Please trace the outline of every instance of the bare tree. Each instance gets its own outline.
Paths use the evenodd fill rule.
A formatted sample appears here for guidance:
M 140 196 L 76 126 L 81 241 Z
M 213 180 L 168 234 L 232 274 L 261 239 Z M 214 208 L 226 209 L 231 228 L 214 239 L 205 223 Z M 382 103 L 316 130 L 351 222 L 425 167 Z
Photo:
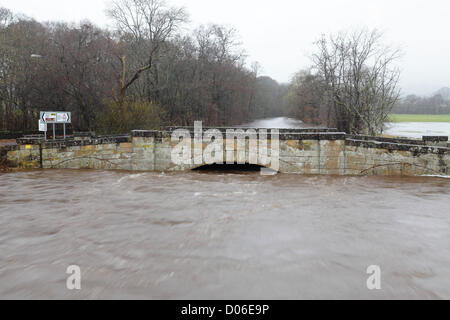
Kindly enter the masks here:
M 311 73 L 311 70 L 303 70 L 294 75 L 288 91 L 285 97 L 286 108 L 289 115 L 301 120 L 306 123 L 316 125 L 325 124 L 327 121 L 327 107 L 323 98 L 325 94 L 325 87 L 319 76 Z
M 60 89 L 69 100 L 65 103 L 65 107 L 75 111 L 74 120 L 74 125 L 77 129 L 92 130 L 95 119 L 95 112 L 100 111 L 103 99 L 112 97 L 117 89 L 115 85 L 114 77 L 116 68 L 111 67 L 115 66 L 114 43 L 110 40 L 109 33 L 98 28 L 87 21 L 78 26 L 70 26 L 63 24 L 57 24 L 52 26 L 53 31 L 51 37 L 52 50 L 45 55 L 45 59 L 49 62 L 50 73 L 57 76 L 61 85 Z
M 329 105 L 328 124 L 336 125 L 340 130 L 344 130 L 350 133 L 364 133 L 374 134 L 382 132 L 383 124 L 387 119 L 389 114 L 399 98 L 400 93 L 398 86 L 400 71 L 392 65 L 400 55 L 399 50 L 382 45 L 382 33 L 376 30 L 371 31 L 364 29 L 350 34 L 341 33 L 336 36 L 323 37 L 316 43 L 318 51 L 313 57 L 314 66 L 318 74 L 323 80 L 327 89 L 326 96 Z
M 113 33 L 86 22 L 80 24 L 40 23 L 29 18 L 13 15 L 8 11 L 0 11 L 0 131 L 36 131 L 36 120 L 40 110 L 62 109 L 73 112 L 73 128 L 78 131 L 91 129 L 103 132 L 124 132 L 132 128 L 152 129 L 164 124 L 187 125 L 196 120 L 202 120 L 209 125 L 229 125 L 245 123 L 255 118 L 278 114 L 281 109 L 285 87 L 266 77 L 258 77 L 258 68 L 248 69 L 245 55 L 235 30 L 219 25 L 201 26 L 190 34 L 181 34 L 180 28 L 186 17 L 183 9 L 170 9 L 158 1 L 116 0 L 110 14 L 116 17 L 117 32 Z
M 115 20 L 116 24 L 117 30 L 122 40 L 129 41 L 145 47 L 145 59 L 132 71 L 127 73 L 127 64 L 125 55 L 121 56 L 122 72 L 120 80 L 120 98 L 122 102 L 126 95 L 127 89 L 137 80 L 138 80 L 143 72 L 152 68 L 155 56 L 162 45 L 171 38 L 182 24 L 187 21 L 187 15 L 184 8 L 169 8 L 163 0 L 114 0 L 111 4 L 111 8 L 107 12 L 109 16 Z
M 10 23 L 11 23 L 14 18 L 14 16 L 12 12 L 8 9 L 3 7 L 0 7 L 0 28 L 4 28 L 5 27 Z

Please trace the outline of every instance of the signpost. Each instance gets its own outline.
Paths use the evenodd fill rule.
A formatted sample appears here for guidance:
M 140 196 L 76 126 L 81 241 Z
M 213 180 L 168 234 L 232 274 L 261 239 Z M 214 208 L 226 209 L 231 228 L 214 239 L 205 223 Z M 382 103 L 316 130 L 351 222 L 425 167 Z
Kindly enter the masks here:
M 66 125 L 67 123 L 71 123 L 71 112 L 42 112 L 41 110 L 40 115 L 40 120 L 39 124 L 40 131 L 47 131 L 47 124 L 50 124 L 49 123 L 53 125 L 53 140 L 55 140 L 55 124 L 63 124 L 64 130 L 64 140 L 66 137 Z M 45 130 L 41 130 L 41 120 L 45 125 Z

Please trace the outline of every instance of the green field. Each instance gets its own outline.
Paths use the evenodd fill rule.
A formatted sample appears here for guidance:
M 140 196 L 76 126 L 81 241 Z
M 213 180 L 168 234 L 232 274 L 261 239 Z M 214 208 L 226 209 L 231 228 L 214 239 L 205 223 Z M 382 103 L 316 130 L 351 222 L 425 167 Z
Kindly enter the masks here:
M 442 115 L 431 115 L 411 114 L 393 114 L 389 116 L 391 122 L 446 122 L 450 122 L 450 114 Z

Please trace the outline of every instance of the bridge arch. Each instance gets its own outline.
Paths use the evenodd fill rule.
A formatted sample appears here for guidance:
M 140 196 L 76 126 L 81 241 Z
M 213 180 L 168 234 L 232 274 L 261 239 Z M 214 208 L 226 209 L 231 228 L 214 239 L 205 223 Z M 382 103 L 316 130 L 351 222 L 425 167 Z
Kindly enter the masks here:
M 195 167 L 191 169 L 192 171 L 205 172 L 260 172 L 265 166 L 257 164 L 251 164 L 247 162 L 244 164 L 240 164 L 236 163 L 232 164 L 216 164 L 218 163 L 210 164 L 203 164 Z

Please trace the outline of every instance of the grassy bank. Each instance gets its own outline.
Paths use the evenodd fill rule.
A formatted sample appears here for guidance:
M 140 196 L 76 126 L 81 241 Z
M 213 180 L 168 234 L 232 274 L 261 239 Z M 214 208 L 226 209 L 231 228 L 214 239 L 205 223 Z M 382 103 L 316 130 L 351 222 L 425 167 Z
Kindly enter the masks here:
M 391 122 L 445 122 L 450 122 L 450 114 L 444 115 L 432 115 L 412 114 L 391 114 L 390 117 Z

